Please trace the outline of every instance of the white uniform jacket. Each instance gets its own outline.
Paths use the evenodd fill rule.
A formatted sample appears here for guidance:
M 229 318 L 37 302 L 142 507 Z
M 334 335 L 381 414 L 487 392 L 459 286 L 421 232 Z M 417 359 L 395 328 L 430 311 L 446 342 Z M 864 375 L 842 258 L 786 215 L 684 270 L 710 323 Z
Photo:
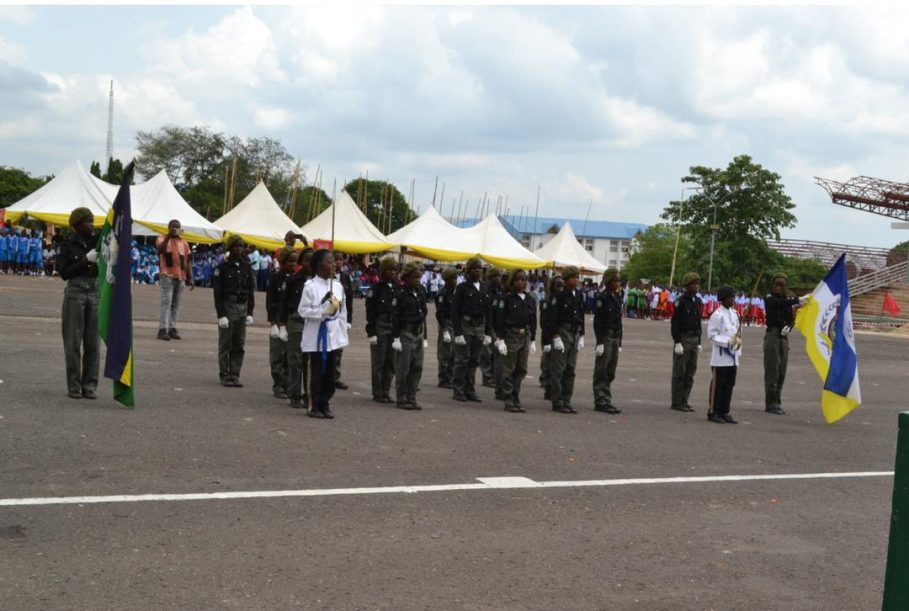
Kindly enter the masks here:
M 327 320 L 328 338 L 328 350 L 332 351 L 349 345 L 345 295 L 344 290 L 340 282 L 333 279 L 325 279 L 317 276 L 308 280 L 305 285 L 298 308 L 298 313 L 305 322 L 301 342 L 301 348 L 303 352 L 319 352 L 318 337 L 319 328 L 323 320 Z M 323 309 L 327 301 L 322 301 L 329 290 L 341 303 L 338 313 L 330 318 L 323 315 Z
M 739 317 L 734 309 L 728 309 L 721 306 L 710 316 L 707 327 L 707 335 L 712 347 L 710 366 L 737 366 L 742 352 L 741 347 L 737 350 L 729 347 L 730 343 L 736 336 L 740 329 Z

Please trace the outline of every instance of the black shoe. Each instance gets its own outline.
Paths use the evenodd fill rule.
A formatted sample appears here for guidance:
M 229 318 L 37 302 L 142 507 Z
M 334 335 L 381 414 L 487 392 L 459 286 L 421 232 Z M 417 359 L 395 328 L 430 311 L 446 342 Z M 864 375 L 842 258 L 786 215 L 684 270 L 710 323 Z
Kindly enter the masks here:
M 785 415 L 785 411 L 780 406 L 774 405 L 766 408 L 766 412 L 771 414 L 778 415 Z
M 504 408 L 505 412 L 518 413 L 522 410 L 513 404 L 506 404 Z
M 567 414 L 572 414 L 571 410 L 567 407 L 563 406 L 554 406 L 553 405 L 552 410 L 558 413 Z
M 623 410 L 613 405 L 609 405 L 611 406 L 607 406 L 607 413 L 615 415 L 617 414 L 621 414 Z
M 176 340 L 180 340 L 182 339 L 176 328 L 172 328 L 168 331 L 168 335 L 170 339 Z
M 322 410 L 323 417 L 326 419 L 332 419 L 335 417 L 334 415 L 328 407 L 326 407 L 326 408 Z
M 410 401 L 411 409 L 414 410 L 419 411 L 423 409 L 422 406 L 414 401 Z
M 475 394 L 470 394 L 465 396 L 468 401 L 477 402 L 482 402 L 482 399 L 480 398 Z
M 456 401 L 464 402 L 468 401 L 467 397 L 465 395 L 461 394 L 454 394 L 452 398 Z
M 408 402 L 398 402 L 394 405 L 399 409 L 407 410 L 411 410 L 413 409 L 412 405 Z
M 684 407 L 684 411 L 689 412 L 694 412 L 695 410 L 694 408 L 687 404 L 685 404 Z
M 688 412 L 689 410 L 686 406 L 682 405 L 681 406 L 673 405 L 670 409 L 677 411 L 684 412 Z
M 723 414 L 722 419 L 727 423 L 731 424 L 735 424 L 739 423 L 730 415 L 732 414 Z
M 311 409 L 306 413 L 309 417 L 321 419 L 325 417 L 322 411 L 315 409 Z
M 335 387 L 336 389 L 345 390 L 349 388 L 349 386 L 345 383 L 344 382 L 339 380 L 335 382 Z
M 284 400 L 289 399 L 289 395 L 284 391 L 276 391 L 275 393 L 274 391 L 274 396 L 279 399 Z
M 71 391 L 72 392 L 68 392 L 68 397 L 72 399 L 82 399 L 83 397 L 82 393 L 81 392 Z
M 166 329 L 159 329 L 157 336 L 157 340 L 170 341 L 170 338 L 171 339 Z
M 293 409 L 301 409 L 305 407 L 300 400 L 296 399 L 291 399 L 290 403 L 290 407 Z
M 721 416 L 716 414 L 710 413 L 712 414 L 708 414 L 708 420 L 711 422 L 726 424 L 726 420 Z
M 82 397 L 89 400 L 96 400 L 97 398 L 96 392 L 92 390 L 84 390 L 82 394 Z
M 220 380 L 220 384 L 223 386 L 228 387 L 233 387 L 234 385 L 232 379 L 228 378 L 225 378 Z
M 491 388 L 495 388 L 496 386 L 494 380 L 485 380 L 482 382 L 482 386 Z
M 520 404 L 516 404 L 515 407 L 515 411 L 519 413 L 526 413 L 526 411 Z
M 243 386 L 243 385 L 239 380 L 239 379 L 235 377 L 231 379 L 231 386 L 238 388 L 244 387 Z
M 439 388 L 449 389 L 453 389 L 453 385 L 449 382 L 440 382 L 438 385 Z

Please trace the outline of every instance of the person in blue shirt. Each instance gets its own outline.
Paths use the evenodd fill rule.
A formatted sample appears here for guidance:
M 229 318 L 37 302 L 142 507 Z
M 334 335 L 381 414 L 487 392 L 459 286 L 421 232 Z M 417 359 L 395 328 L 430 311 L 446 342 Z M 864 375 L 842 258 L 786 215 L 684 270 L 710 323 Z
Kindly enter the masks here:
M 8 258 L 8 231 L 5 226 L 0 229 L 0 273 L 7 274 Z
M 18 273 L 19 269 L 18 264 L 18 256 L 19 240 L 17 232 L 12 228 L 8 240 L 7 258 L 9 265 L 9 273 Z
M 34 275 L 40 275 L 43 271 L 43 240 L 41 239 L 39 231 L 34 230 L 30 242 L 30 260 L 31 270 Z
M 28 263 L 29 239 L 24 229 L 20 231 L 18 239 L 18 249 L 17 258 L 18 272 L 21 276 L 27 274 L 28 268 L 27 261 Z

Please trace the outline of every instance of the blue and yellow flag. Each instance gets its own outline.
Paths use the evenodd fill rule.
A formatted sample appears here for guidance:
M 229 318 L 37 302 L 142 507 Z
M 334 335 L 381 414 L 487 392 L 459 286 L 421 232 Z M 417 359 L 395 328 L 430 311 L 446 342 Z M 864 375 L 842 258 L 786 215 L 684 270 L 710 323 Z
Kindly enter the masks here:
M 795 326 L 805 336 L 808 355 L 824 383 L 821 401 L 823 414 L 828 423 L 837 422 L 861 404 L 857 359 L 850 302 L 846 275 L 845 254 L 843 254 L 814 291 L 806 304 L 798 309 Z
M 123 181 L 101 231 L 98 244 L 99 302 L 99 333 L 107 346 L 104 370 L 104 376 L 113 380 L 113 398 L 127 407 L 134 407 L 132 309 L 131 298 L 130 253 L 132 221 L 131 212 L 130 187 L 134 170 L 134 163 L 130 163 L 124 171 Z

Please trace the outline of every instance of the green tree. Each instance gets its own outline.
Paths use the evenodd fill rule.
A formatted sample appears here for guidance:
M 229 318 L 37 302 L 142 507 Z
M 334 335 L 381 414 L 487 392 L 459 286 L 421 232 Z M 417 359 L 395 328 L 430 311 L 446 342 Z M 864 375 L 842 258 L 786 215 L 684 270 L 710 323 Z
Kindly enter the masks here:
M 90 174 L 100 179 L 102 175 L 100 167 L 100 163 L 96 161 L 93 161 L 90 166 Z
M 677 233 L 675 227 L 661 223 L 649 227 L 635 236 L 634 249 L 628 262 L 622 269 L 622 274 L 633 283 L 637 283 L 642 279 L 648 279 L 659 284 L 665 284 L 669 282 Z M 690 242 L 685 236 L 681 236 L 679 240 L 678 256 L 676 264 L 674 283 L 678 284 L 682 275 L 692 269 Z
M 30 194 L 51 180 L 54 176 L 34 177 L 21 169 L 4 166 L 0 166 L 0 207 L 5 207 L 13 204 Z
M 417 216 L 411 209 L 402 193 L 398 190 L 396 186 L 386 181 L 356 179 L 350 181 L 342 187 L 360 207 L 362 211 L 365 207 L 366 217 L 384 233 L 391 233 L 414 220 Z
M 291 210 L 290 199 L 290 195 L 288 194 L 287 202 L 284 207 L 287 214 L 291 217 L 295 224 L 303 226 L 331 205 L 332 201 L 329 195 L 322 188 L 309 185 L 298 188 L 295 202 Z
M 781 260 L 778 266 L 763 283 L 764 292 L 769 292 L 772 274 L 782 270 L 788 277 L 789 288 L 801 291 L 812 291 L 828 272 L 827 267 L 819 261 L 814 259 L 803 259 L 781 255 Z
M 103 180 L 111 184 L 120 185 L 123 179 L 124 165 L 119 159 L 109 158 L 108 163 L 107 170 L 103 177 Z

